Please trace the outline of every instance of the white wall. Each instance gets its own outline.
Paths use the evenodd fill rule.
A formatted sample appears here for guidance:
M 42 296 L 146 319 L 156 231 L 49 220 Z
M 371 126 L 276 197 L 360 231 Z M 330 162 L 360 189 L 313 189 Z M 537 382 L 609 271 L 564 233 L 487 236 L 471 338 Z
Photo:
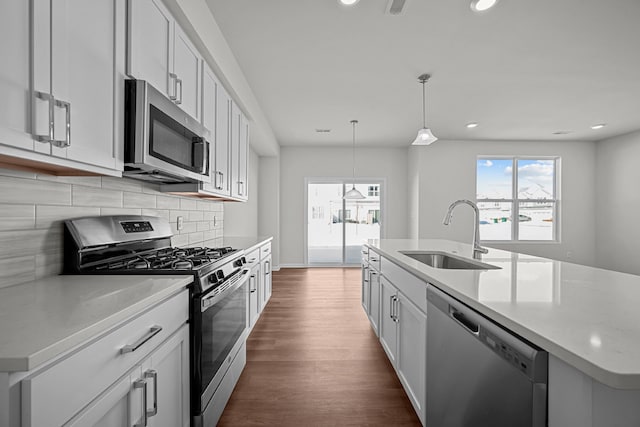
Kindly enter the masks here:
M 229 236 L 254 237 L 258 236 L 258 208 L 260 195 L 258 183 L 259 169 L 259 158 L 252 148 L 249 150 L 248 181 L 248 187 L 249 197 L 247 202 L 225 202 L 224 235 Z
M 640 168 L 638 164 L 640 159 L 640 131 L 600 141 L 596 145 L 597 158 L 596 201 L 597 233 L 597 244 L 596 248 L 597 256 L 596 264 L 600 267 L 636 274 L 640 274 L 640 265 L 638 261 L 640 253 L 640 194 L 638 188 L 640 184 Z
M 305 177 L 348 177 L 352 175 L 352 148 L 332 147 L 282 147 L 280 163 L 280 246 L 281 252 L 280 265 L 302 265 L 304 261 L 304 234 L 305 230 L 304 209 L 305 204 L 304 195 Z M 371 178 L 386 178 L 386 203 L 383 221 L 387 238 L 407 238 L 407 152 L 406 148 L 357 148 L 356 157 L 356 176 Z
M 258 221 L 258 234 L 261 236 L 272 236 L 272 262 L 276 270 L 280 265 L 280 157 L 260 157 L 259 181 L 257 186 L 259 194 Z
M 547 142 L 525 141 L 514 142 L 470 141 L 441 141 L 427 147 L 410 147 L 409 159 L 418 158 L 419 188 L 418 233 L 421 238 L 443 238 L 466 242 L 471 242 L 473 230 L 472 209 L 459 209 L 451 225 L 443 226 L 442 220 L 450 203 L 457 199 L 476 199 L 476 162 L 479 155 L 561 156 L 561 243 L 520 243 L 491 245 L 509 250 L 584 264 L 593 265 L 595 254 L 595 161 L 596 150 L 594 142 Z

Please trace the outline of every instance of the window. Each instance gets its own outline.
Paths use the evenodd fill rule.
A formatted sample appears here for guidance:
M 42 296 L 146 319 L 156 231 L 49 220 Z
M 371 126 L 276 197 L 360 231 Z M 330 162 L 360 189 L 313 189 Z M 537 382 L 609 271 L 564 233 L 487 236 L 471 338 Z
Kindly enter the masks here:
M 324 207 L 320 206 L 316 206 L 312 207 L 312 219 L 324 219 Z
M 378 185 L 374 185 L 372 186 L 368 186 L 368 196 L 372 197 L 373 196 L 379 196 L 379 187 Z
M 477 202 L 480 213 L 480 239 L 487 241 L 558 241 L 558 199 L 557 195 L 559 158 L 524 158 L 520 157 L 504 158 L 480 157 L 477 161 Z

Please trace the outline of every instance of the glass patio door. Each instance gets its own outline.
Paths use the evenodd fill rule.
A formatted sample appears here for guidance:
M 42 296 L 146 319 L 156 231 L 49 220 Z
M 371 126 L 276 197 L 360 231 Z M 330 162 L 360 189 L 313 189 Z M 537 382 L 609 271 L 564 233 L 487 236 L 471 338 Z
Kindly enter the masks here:
M 307 227 L 306 231 L 307 251 L 307 265 L 358 265 L 361 260 L 361 246 L 368 239 L 379 239 L 381 235 L 381 200 L 382 182 L 359 182 L 354 185 L 366 198 L 359 200 L 343 200 L 343 194 L 352 187 L 353 183 L 345 180 L 334 180 L 318 181 L 308 180 L 307 185 Z

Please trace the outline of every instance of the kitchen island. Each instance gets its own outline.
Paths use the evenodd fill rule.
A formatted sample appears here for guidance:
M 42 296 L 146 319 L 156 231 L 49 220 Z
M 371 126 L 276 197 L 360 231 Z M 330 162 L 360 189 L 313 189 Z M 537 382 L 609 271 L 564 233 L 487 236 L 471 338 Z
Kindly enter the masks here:
M 499 268 L 483 270 L 453 270 L 431 267 L 401 252 L 440 252 L 471 259 L 473 250 L 470 245 L 444 240 L 425 240 L 385 239 L 369 241 L 364 248 L 374 254 L 380 271 L 401 269 L 420 281 L 424 287 L 414 287 L 425 294 L 415 293 L 407 296 L 417 307 L 425 307 L 426 284 L 429 283 L 511 331 L 549 352 L 549 426 L 638 426 L 640 421 L 640 345 L 640 277 L 631 275 L 501 250 L 491 249 L 482 258 L 482 262 Z M 380 300 L 380 313 L 385 308 Z

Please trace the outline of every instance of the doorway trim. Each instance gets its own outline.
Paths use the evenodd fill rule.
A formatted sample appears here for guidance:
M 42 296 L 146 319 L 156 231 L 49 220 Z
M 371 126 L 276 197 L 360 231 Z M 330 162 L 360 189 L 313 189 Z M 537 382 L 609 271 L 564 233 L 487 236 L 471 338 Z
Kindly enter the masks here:
M 342 254 L 343 263 L 321 264 L 309 264 L 308 253 L 308 188 L 310 183 L 326 184 L 343 184 L 343 190 L 345 185 L 350 183 L 361 184 L 380 184 L 380 217 L 379 221 L 380 227 L 380 239 L 386 238 L 386 223 L 387 219 L 386 210 L 387 186 L 386 178 L 382 177 L 347 177 L 304 177 L 304 184 L 303 211 L 303 225 L 304 229 L 303 236 L 303 246 L 304 250 L 303 259 L 304 265 L 310 267 L 341 267 L 358 266 L 361 264 L 345 264 L 345 235 L 344 230 L 345 224 L 343 221 L 343 231 Z

